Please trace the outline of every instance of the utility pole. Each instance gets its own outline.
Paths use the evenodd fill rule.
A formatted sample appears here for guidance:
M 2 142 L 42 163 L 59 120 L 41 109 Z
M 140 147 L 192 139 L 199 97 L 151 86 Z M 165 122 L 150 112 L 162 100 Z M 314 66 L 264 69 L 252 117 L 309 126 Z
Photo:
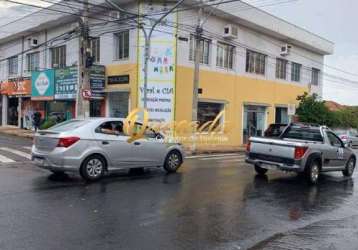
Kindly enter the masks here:
M 198 13 L 198 17 L 197 24 L 195 32 L 195 40 L 194 63 L 194 67 L 193 88 L 193 93 L 192 108 L 193 112 L 192 113 L 192 121 L 197 121 L 198 101 L 199 78 L 200 72 L 200 70 L 201 56 L 202 58 L 200 44 L 201 46 L 203 28 L 202 25 L 202 19 L 203 9 L 204 8 L 200 7 Z
M 89 69 L 87 64 L 88 54 L 90 50 L 89 35 L 89 24 L 88 17 L 89 13 L 88 0 L 83 0 L 83 8 L 84 10 L 80 22 L 80 30 L 81 34 L 79 38 L 79 48 L 78 71 L 78 83 L 76 103 L 76 114 L 77 118 L 84 118 L 89 117 L 89 100 L 84 98 L 82 94 L 84 90 L 90 90 L 90 82 Z
M 198 12 L 198 16 L 197 25 L 195 31 L 195 40 L 194 61 L 194 67 L 193 88 L 192 110 L 192 122 L 196 122 L 197 121 L 198 109 L 198 96 L 200 69 L 201 57 L 202 57 L 201 53 L 201 49 L 200 44 L 201 46 L 203 28 L 202 15 L 203 15 L 202 0 L 200 3 L 200 7 Z M 194 126 L 193 129 L 193 136 L 192 151 L 195 152 L 196 150 L 196 126 Z

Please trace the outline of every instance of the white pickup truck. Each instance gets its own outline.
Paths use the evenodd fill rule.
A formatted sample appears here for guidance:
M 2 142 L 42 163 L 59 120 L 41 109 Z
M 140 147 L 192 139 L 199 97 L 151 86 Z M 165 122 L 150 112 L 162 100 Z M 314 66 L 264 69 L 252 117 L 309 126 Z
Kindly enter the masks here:
M 317 184 L 320 172 L 337 171 L 342 171 L 345 176 L 352 176 L 356 165 L 356 155 L 348 146 L 344 144 L 338 136 L 325 126 L 321 126 L 302 124 L 290 124 L 278 139 L 274 139 L 262 137 L 251 137 L 247 146 L 247 153 L 246 162 L 250 164 L 254 165 L 256 172 L 261 175 L 265 174 L 270 169 L 275 169 L 300 173 L 305 173 L 310 184 Z

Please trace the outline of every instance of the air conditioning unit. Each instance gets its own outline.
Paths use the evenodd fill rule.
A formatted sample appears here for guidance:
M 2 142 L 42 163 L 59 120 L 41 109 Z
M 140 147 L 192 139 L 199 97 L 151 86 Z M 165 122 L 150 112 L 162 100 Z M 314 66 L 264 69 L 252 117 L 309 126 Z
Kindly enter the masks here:
M 29 47 L 35 47 L 39 46 L 39 42 L 37 38 L 33 37 L 32 37 L 28 39 L 29 43 Z
M 119 11 L 110 11 L 109 16 L 114 19 L 120 19 L 121 14 L 120 13 Z
M 288 44 L 284 44 L 281 48 L 280 54 L 281 56 L 285 56 L 289 55 L 291 47 L 292 46 Z
M 238 27 L 234 25 L 229 24 L 231 25 L 226 25 L 224 28 L 224 32 L 223 37 L 229 39 L 234 39 L 238 37 Z

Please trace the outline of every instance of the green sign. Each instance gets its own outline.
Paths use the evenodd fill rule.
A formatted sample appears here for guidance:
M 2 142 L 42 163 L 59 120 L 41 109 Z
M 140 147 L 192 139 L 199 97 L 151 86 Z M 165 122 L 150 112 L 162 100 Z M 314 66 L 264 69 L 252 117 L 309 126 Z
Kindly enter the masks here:
M 76 98 L 78 82 L 78 73 L 77 66 L 72 66 L 74 67 L 69 67 L 61 69 L 56 69 L 55 72 L 55 99 L 74 99 Z
M 50 70 L 40 71 L 34 71 L 31 73 L 32 83 L 32 93 L 31 98 L 35 100 L 49 100 L 53 99 L 54 93 L 54 87 L 55 83 L 54 78 L 55 73 L 53 69 L 48 69 Z

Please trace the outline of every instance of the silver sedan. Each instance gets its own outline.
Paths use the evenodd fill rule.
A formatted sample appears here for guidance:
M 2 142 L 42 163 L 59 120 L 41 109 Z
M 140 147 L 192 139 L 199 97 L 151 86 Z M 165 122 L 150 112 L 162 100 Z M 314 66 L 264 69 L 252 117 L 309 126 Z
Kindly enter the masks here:
M 32 148 L 32 161 L 41 168 L 47 169 L 55 173 L 72 172 L 79 172 L 82 177 L 87 180 L 92 181 L 98 180 L 107 172 L 116 170 L 143 167 L 162 167 L 168 172 L 175 172 L 182 164 L 184 157 L 184 152 L 182 146 L 177 143 L 166 143 L 162 134 L 147 129 L 143 137 L 130 143 L 126 141 L 130 138 L 123 133 L 123 125 L 124 119 L 118 118 L 93 118 L 95 119 L 77 120 L 71 120 L 57 125 L 49 129 L 39 131 L 34 138 L 34 144 Z M 141 127 L 139 123 L 135 125 Z

